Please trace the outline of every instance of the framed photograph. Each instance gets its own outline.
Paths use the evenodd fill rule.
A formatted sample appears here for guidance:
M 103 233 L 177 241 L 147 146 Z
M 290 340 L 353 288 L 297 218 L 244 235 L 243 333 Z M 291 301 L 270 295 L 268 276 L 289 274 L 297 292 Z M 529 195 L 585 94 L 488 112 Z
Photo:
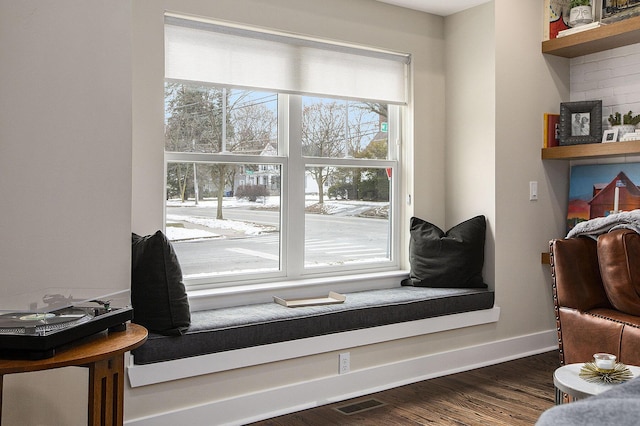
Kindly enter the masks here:
M 601 15 L 600 20 L 604 23 L 609 23 L 626 19 L 640 15 L 640 1 L 636 0 L 598 0 L 599 4 L 601 1 Z
M 561 146 L 566 145 L 570 145 L 596 143 L 600 143 L 603 135 L 602 130 L 602 100 L 594 101 L 565 102 L 560 104 L 560 132 L 559 143 Z
M 605 130 L 603 134 L 602 143 L 616 142 L 618 139 L 618 134 L 619 130 L 620 129 L 616 128 L 615 129 Z

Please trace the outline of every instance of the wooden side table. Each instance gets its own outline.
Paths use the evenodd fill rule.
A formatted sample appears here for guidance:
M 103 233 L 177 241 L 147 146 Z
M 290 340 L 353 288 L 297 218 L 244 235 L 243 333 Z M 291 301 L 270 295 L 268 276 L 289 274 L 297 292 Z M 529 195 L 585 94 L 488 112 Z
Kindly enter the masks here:
M 144 327 L 130 323 L 124 331 L 108 332 L 104 331 L 56 349 L 56 355 L 50 358 L 39 360 L 12 360 L 0 359 L 0 424 L 2 417 L 2 392 L 3 376 L 6 374 L 38 371 L 71 366 L 85 367 L 89 369 L 88 408 L 88 425 L 94 426 L 123 425 L 124 365 L 124 353 L 141 345 L 146 341 L 148 332 Z

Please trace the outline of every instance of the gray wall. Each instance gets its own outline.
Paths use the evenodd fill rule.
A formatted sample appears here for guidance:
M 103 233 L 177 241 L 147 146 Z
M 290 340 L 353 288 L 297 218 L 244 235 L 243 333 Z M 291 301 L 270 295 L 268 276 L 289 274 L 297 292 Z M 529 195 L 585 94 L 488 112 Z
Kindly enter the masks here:
M 128 289 L 130 281 L 131 178 L 132 120 L 131 3 L 93 0 L 22 1 L 0 0 L 0 197 L 2 208 L 0 224 L 0 272 L 0 299 L 17 292 L 49 288 L 107 288 Z M 12 375 L 5 378 L 3 425 L 22 424 L 75 424 L 86 415 L 86 371 L 63 369 L 56 372 Z

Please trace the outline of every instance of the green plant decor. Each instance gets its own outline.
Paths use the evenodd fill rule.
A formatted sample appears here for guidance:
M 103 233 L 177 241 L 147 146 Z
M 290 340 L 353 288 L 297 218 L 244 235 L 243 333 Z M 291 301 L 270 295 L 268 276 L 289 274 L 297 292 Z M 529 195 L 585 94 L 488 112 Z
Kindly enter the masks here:
M 591 5 L 591 1 L 589 0 L 571 0 L 570 4 L 570 8 L 573 8 L 579 6 L 589 6 Z
M 608 120 L 611 126 L 626 124 L 636 125 L 640 124 L 640 114 L 633 116 L 632 111 L 629 112 L 623 116 L 618 112 L 609 116 Z
M 636 117 L 633 116 L 631 111 L 628 112 L 628 113 L 623 116 L 623 124 L 631 124 L 635 126 L 636 125 L 640 123 L 640 114 L 635 116 Z
M 615 115 L 613 114 L 609 116 L 608 120 L 611 126 L 621 125 L 621 114 L 618 112 L 616 112 Z

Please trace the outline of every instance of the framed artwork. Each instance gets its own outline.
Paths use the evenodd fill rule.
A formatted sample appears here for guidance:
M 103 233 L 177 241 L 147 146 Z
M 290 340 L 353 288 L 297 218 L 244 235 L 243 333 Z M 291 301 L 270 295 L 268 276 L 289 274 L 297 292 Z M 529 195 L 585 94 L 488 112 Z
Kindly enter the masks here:
M 616 128 L 615 129 L 605 130 L 603 134 L 602 143 L 616 142 L 618 139 L 618 134 L 619 130 L 620 129 Z
M 596 143 L 600 143 L 602 138 L 602 100 L 594 101 L 565 102 L 560 104 L 560 130 L 559 145 L 570 145 Z
M 622 20 L 640 15 L 640 0 L 599 0 L 601 2 L 601 22 L 608 23 Z
M 567 218 L 567 231 L 573 228 L 577 223 L 594 218 L 607 216 L 615 211 L 629 211 L 640 208 L 640 163 L 619 163 L 615 164 L 601 164 L 579 165 L 571 166 Z
M 568 23 L 570 12 L 570 0 L 548 0 L 545 5 L 548 16 L 548 28 L 545 30 L 548 31 L 548 35 L 547 39 L 553 39 L 557 38 L 558 33 L 569 28 Z

